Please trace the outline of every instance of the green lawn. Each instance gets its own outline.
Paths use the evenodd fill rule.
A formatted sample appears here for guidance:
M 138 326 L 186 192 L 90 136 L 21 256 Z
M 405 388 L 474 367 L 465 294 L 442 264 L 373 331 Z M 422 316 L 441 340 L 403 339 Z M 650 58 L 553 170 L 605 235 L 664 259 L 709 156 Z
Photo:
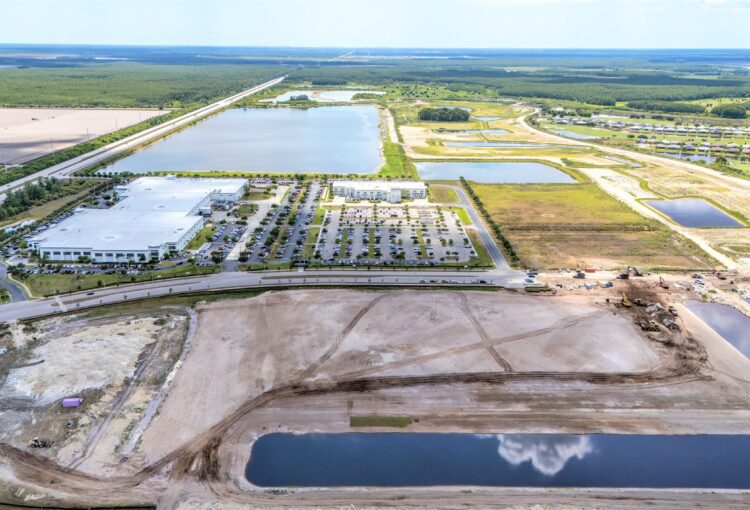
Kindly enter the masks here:
M 314 252 L 315 246 L 321 227 L 311 227 L 308 232 L 305 242 L 303 254 L 304 257 L 309 259 L 314 256 Z
M 243 197 L 244 200 L 264 200 L 269 198 L 274 195 L 265 191 L 252 190 L 245 193 Z
M 457 203 L 461 200 L 455 190 L 449 187 L 436 185 L 432 184 L 430 187 L 431 201 L 437 203 Z
M 467 230 L 467 234 L 471 241 L 477 255 L 471 258 L 468 265 L 479 267 L 486 267 L 493 266 L 494 264 L 479 234 L 476 230 Z
M 451 207 L 450 210 L 456 213 L 459 219 L 463 225 L 468 226 L 473 225 L 473 222 L 470 217 L 467 211 L 462 207 Z
M 209 242 L 211 237 L 217 229 L 217 227 L 212 227 L 206 226 L 191 240 L 186 247 L 186 249 L 193 250 L 198 250 L 205 242 Z
M 403 428 L 409 425 L 414 421 L 411 417 L 405 416 L 379 416 L 367 415 L 363 416 L 350 416 L 350 427 L 388 427 Z
M 385 163 L 379 172 L 379 176 L 387 178 L 409 178 L 418 179 L 418 174 L 415 166 L 410 159 L 406 155 L 400 144 L 393 142 L 385 141 L 383 148 Z
M 180 277 L 212 273 L 216 271 L 216 267 L 201 267 L 189 265 L 183 265 L 171 269 L 146 273 L 139 275 L 66 275 L 62 274 L 46 275 L 30 275 L 23 281 L 34 296 L 47 296 L 97 288 L 99 280 L 105 286 Z

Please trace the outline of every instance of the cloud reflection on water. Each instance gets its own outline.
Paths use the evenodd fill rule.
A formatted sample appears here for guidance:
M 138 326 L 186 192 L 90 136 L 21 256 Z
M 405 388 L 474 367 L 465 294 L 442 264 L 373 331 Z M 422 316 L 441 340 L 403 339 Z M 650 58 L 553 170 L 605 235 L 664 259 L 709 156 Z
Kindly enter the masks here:
M 498 452 L 501 457 L 514 466 L 530 461 L 534 469 L 547 476 L 554 476 L 562 470 L 570 459 L 575 458 L 582 459 L 593 450 L 589 436 L 579 435 L 537 435 L 515 434 L 500 434 L 496 436 L 499 442 Z

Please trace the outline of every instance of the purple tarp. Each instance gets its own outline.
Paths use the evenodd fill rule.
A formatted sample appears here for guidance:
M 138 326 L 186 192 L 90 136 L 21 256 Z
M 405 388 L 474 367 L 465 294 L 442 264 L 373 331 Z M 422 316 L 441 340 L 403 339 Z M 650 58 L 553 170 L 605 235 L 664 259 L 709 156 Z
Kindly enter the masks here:
M 78 407 L 83 402 L 83 398 L 77 397 L 72 397 L 70 398 L 64 398 L 62 402 L 62 406 L 65 407 Z

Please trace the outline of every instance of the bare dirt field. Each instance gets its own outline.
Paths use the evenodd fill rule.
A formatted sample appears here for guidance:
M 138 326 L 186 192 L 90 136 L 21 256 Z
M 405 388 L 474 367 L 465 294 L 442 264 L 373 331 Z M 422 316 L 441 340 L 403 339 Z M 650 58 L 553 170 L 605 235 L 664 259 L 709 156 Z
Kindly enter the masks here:
M 0 108 L 0 164 L 21 164 L 51 152 L 60 150 L 163 114 L 164 110 L 98 109 L 8 108 Z
M 159 326 L 157 346 L 179 345 L 162 352 L 171 361 L 150 372 L 165 392 L 157 413 L 126 458 L 116 449 L 74 447 L 72 464 L 14 443 L 0 446 L 0 501 L 42 504 L 156 504 L 165 508 L 284 507 L 317 508 L 385 506 L 506 505 L 522 508 L 535 504 L 595 507 L 666 508 L 685 505 L 740 507 L 750 499 L 748 492 L 562 490 L 556 491 L 482 488 L 390 489 L 318 489 L 266 491 L 249 485 L 243 474 L 253 440 L 270 431 L 351 432 L 350 417 L 361 415 L 407 416 L 414 419 L 407 431 L 499 433 L 524 432 L 569 433 L 750 433 L 750 361 L 681 306 L 678 329 L 643 332 L 637 323 L 647 317 L 644 307 L 622 308 L 621 292 L 648 302 L 677 305 L 690 294 L 686 290 L 665 291 L 646 278 L 637 282 L 617 282 L 616 288 L 591 291 L 564 289 L 552 297 L 515 292 L 306 290 L 267 292 L 254 297 L 197 304 L 195 329 L 188 333 L 184 356 L 177 364 L 172 353 L 182 351 L 182 336 L 167 336 L 165 328 L 184 326 L 183 314 L 156 323 L 153 309 L 128 319 L 148 336 Z M 124 432 L 111 433 L 120 411 L 110 411 L 111 421 L 98 428 L 102 437 L 120 437 Z M 103 325 L 72 316 L 55 326 L 74 323 L 85 332 Z M 130 401 L 148 400 L 153 393 L 139 394 L 139 384 Z M 103 361 L 120 348 L 101 347 Z M 83 433 L 80 445 L 91 444 L 91 433 Z M 80 342 L 94 345 L 95 334 Z

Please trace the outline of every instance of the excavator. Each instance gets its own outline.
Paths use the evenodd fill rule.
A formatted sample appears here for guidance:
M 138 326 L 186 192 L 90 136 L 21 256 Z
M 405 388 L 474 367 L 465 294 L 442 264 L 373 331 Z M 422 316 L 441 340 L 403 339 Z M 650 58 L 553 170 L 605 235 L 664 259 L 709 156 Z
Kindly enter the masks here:
M 659 276 L 659 286 L 664 289 L 669 289 L 669 286 L 665 281 L 662 276 Z

